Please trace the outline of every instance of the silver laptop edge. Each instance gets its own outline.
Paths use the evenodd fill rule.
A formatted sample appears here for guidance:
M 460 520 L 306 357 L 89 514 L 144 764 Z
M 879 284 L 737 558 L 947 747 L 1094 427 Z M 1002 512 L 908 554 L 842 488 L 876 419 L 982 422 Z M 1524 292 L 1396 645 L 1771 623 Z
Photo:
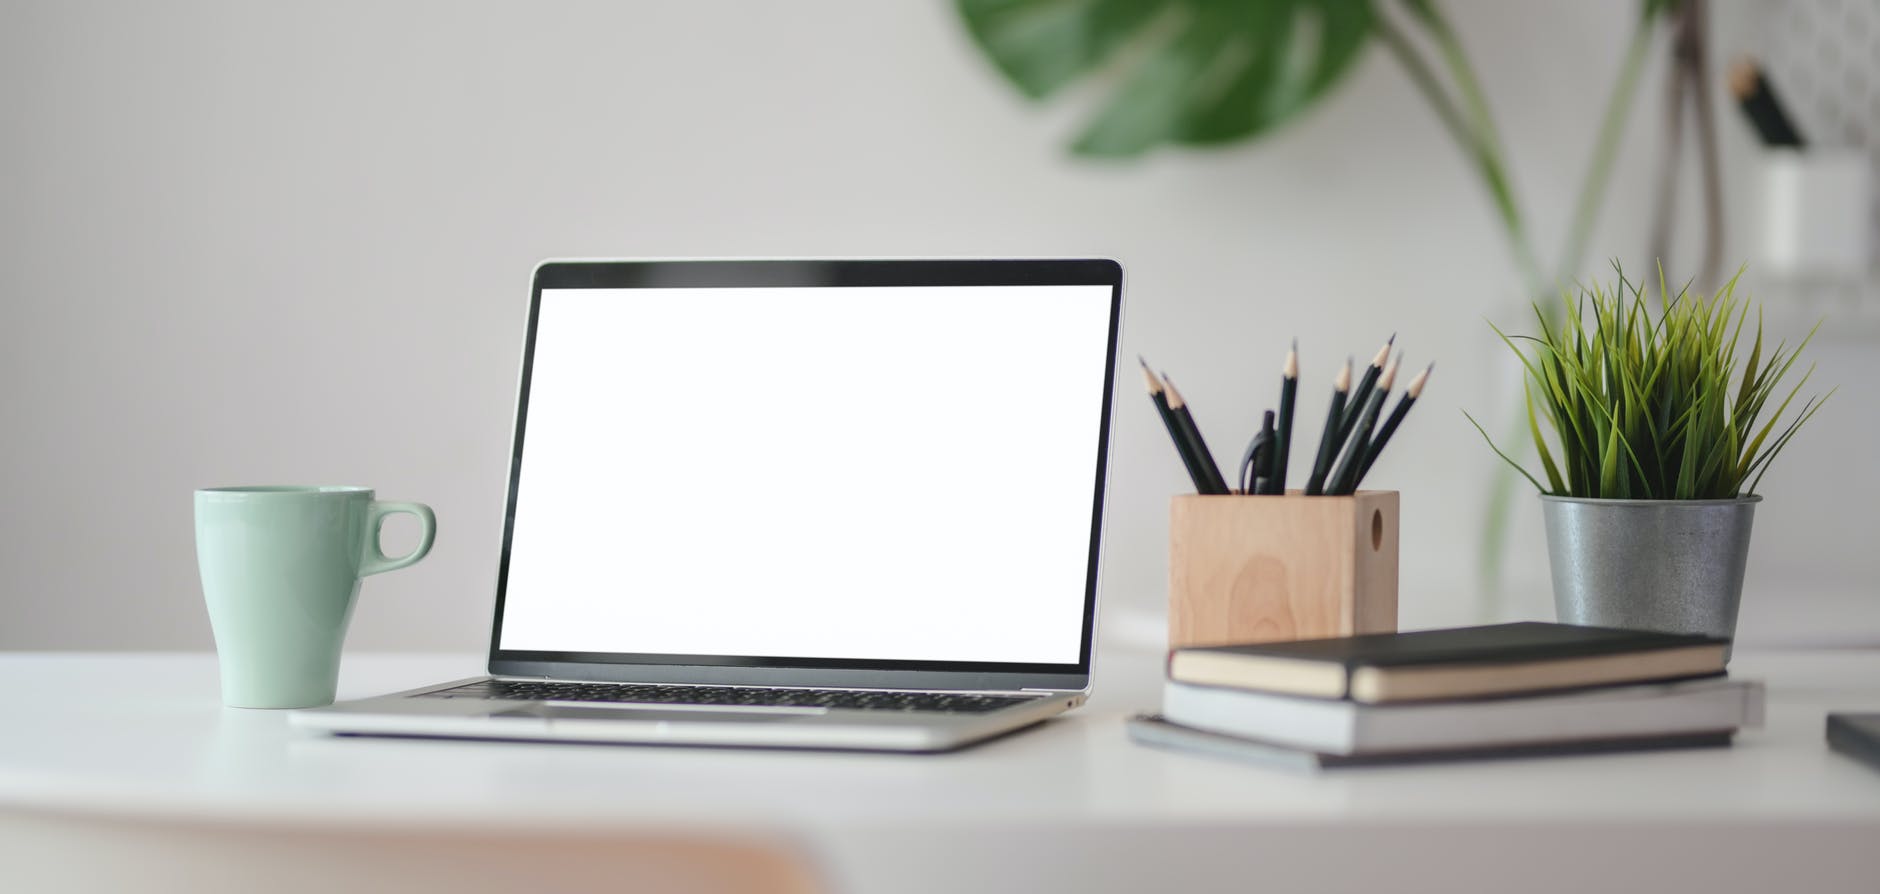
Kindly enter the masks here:
M 1085 692 L 1046 693 L 1016 706 L 982 714 L 909 714 L 900 712 L 829 709 L 783 712 L 764 708 L 615 706 L 604 704 L 412 697 L 490 678 L 474 677 L 385 696 L 292 713 L 291 724 L 299 728 L 345 735 L 456 738 L 508 741 L 579 742 L 658 745 L 719 746 L 921 752 L 947 751 L 1033 724 L 1084 703 Z M 771 722 L 780 719 L 811 719 L 815 722 Z
M 1090 694 L 1090 663 L 1094 660 L 1101 589 L 1101 558 L 1091 561 L 1083 669 L 1075 672 L 1033 672 L 715 665 L 522 660 L 499 657 L 500 624 L 492 623 L 488 674 L 290 713 L 290 724 L 298 729 L 340 735 L 523 741 L 930 752 L 950 750 L 1023 728 L 1083 704 Z M 975 714 L 815 708 L 643 705 L 437 697 L 429 694 L 491 679 L 508 680 L 870 690 L 1028 697 L 1013 706 Z M 1100 456 L 1106 457 L 1100 472 L 1094 551 L 1100 558 L 1107 535 L 1109 464 L 1114 441 L 1113 421 L 1125 309 L 1122 265 L 1106 260 L 1115 267 L 1114 300 Z M 542 261 L 530 274 L 531 305 L 535 304 L 541 271 L 551 265 L 747 261 L 806 262 L 885 261 L 889 262 L 980 261 L 954 258 L 810 259 L 553 259 Z M 533 328 L 525 326 L 524 351 L 518 359 L 515 406 L 521 407 Z M 505 478 L 506 490 L 514 487 L 520 453 L 512 449 Z M 515 493 L 506 492 L 506 512 L 514 512 Z M 524 413 L 518 412 L 511 429 L 522 426 Z M 999 259 L 1056 263 L 1054 259 Z

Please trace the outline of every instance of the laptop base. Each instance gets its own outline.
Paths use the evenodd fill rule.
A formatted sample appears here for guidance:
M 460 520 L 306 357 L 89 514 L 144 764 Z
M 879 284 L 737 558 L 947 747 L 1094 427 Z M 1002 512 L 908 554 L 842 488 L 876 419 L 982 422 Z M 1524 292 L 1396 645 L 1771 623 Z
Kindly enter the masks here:
M 473 678 L 407 692 L 291 712 L 290 723 L 296 728 L 339 735 L 460 739 L 905 752 L 921 753 L 949 751 L 1040 722 L 1084 702 L 1083 693 L 1043 693 L 1022 703 L 980 714 L 948 714 L 884 710 L 807 710 L 760 707 L 642 705 L 424 698 L 425 693 L 472 683 L 484 678 Z

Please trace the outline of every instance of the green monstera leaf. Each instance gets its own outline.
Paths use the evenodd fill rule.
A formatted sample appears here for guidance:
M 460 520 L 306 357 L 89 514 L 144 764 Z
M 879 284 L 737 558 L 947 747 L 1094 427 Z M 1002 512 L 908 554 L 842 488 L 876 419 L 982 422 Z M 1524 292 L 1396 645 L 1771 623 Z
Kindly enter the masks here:
M 1369 0 L 956 0 L 959 11 L 977 45 L 1010 81 L 1029 98 L 1044 98 L 1098 71 L 1115 75 L 1115 87 L 1072 148 L 1081 155 L 1135 157 L 1163 144 L 1212 145 L 1261 136 L 1310 108 L 1349 70 L 1373 31 L 1375 19 Z

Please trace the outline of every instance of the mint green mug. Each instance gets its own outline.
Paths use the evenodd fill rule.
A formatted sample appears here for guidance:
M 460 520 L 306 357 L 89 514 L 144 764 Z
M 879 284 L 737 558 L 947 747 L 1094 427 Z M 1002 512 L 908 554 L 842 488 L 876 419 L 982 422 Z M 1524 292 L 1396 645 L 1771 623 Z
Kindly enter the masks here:
M 201 489 L 195 492 L 196 541 L 202 587 L 216 644 L 224 704 L 235 708 L 294 708 L 327 705 L 334 699 L 342 643 L 363 577 L 410 566 L 428 554 L 436 535 L 433 509 L 421 503 L 376 501 L 370 488 L 337 486 L 261 486 Z M 423 525 L 419 545 L 404 557 L 386 557 L 379 544 L 384 517 L 397 513 L 414 514 Z

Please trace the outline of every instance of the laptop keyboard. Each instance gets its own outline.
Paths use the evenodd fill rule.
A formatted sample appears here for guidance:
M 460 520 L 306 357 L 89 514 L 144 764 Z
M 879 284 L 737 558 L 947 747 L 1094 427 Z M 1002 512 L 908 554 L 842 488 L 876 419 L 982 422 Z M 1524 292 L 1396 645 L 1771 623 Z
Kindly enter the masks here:
M 425 693 L 417 697 L 646 704 L 655 705 L 806 707 L 957 714 L 979 714 L 1032 700 L 1033 697 L 891 691 L 796 689 L 502 680 L 485 680 L 453 688 Z

